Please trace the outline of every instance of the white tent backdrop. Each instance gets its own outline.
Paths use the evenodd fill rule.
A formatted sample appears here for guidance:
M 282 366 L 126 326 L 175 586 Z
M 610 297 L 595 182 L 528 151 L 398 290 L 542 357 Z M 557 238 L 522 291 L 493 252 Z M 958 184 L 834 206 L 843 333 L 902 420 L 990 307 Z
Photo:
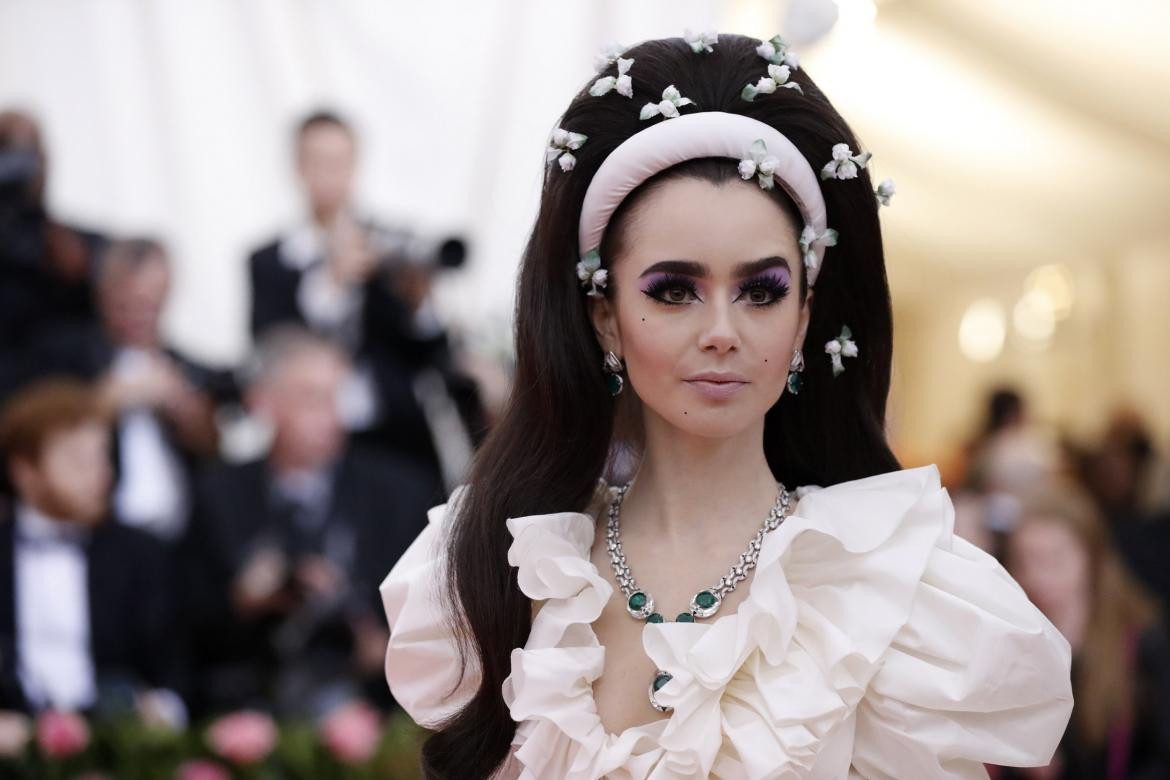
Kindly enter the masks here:
M 165 327 L 174 342 L 208 361 L 235 362 L 246 352 L 245 261 L 247 251 L 296 218 L 300 209 L 291 173 L 290 131 L 297 118 L 312 107 L 332 106 L 355 121 L 362 139 L 361 203 L 376 213 L 426 229 L 465 232 L 473 244 L 469 268 L 438 290 L 440 309 L 481 350 L 507 349 L 516 263 L 535 212 L 545 140 L 571 95 L 592 76 L 592 56 L 604 43 L 680 34 L 685 27 L 801 38 L 802 61 L 874 153 L 875 176 L 899 181 L 894 207 L 883 213 L 897 328 L 894 428 L 905 450 L 930 456 L 969 426 L 983 390 L 994 381 L 1012 378 L 1032 394 L 1042 415 L 1082 433 L 1099 424 L 1113 404 L 1129 401 L 1149 410 L 1161 433 L 1170 436 L 1170 361 L 1158 360 L 1170 327 L 1170 92 L 1170 5 L 1161 0 L 883 0 L 638 0 L 567 3 L 518 0 L 399 2 L 351 0 L 0 0 L 0 107 L 25 106 L 43 121 L 51 157 L 50 200 L 57 214 L 109 231 L 155 233 L 171 244 L 178 272 Z M 1034 270 L 1043 266 L 1065 280 L 1076 298 L 1053 331 L 1038 341 L 1021 341 L 1008 320 L 1003 347 L 978 359 L 962 357 L 956 335 L 965 309 L 984 298 L 1011 315 Z

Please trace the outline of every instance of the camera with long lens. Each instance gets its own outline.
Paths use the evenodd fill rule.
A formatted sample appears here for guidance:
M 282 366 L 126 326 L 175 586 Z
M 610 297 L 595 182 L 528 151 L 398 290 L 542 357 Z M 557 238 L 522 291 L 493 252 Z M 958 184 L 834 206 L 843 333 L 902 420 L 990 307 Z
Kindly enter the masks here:
M 436 271 L 460 268 L 466 260 L 467 244 L 463 237 L 456 235 L 430 235 L 401 230 L 392 230 L 375 226 L 370 228 L 368 239 L 382 270 L 389 273 L 407 269 L 423 269 Z

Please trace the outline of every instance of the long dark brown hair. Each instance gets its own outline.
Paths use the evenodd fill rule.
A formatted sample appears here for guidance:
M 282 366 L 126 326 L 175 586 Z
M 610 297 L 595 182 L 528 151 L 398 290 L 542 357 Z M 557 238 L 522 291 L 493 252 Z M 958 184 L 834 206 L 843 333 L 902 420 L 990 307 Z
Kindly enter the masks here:
M 582 88 L 561 118 L 559 126 L 589 136 L 569 174 L 552 165 L 546 173 L 538 217 L 521 262 L 515 319 L 516 369 L 511 396 L 501 416 L 477 454 L 464 493 L 450 524 L 446 581 L 466 669 L 477 669 L 482 678 L 475 696 L 425 742 L 422 766 L 429 777 L 486 777 L 505 759 L 516 727 L 501 696 L 501 685 L 510 672 L 509 653 L 527 641 L 531 620 L 531 601 L 520 591 L 506 555 L 511 540 L 504 523 L 510 517 L 584 509 L 591 500 L 615 438 L 615 401 L 606 390 L 600 349 L 576 275 L 578 221 L 586 188 L 601 162 L 623 141 L 649 125 L 637 117 L 643 103 L 660 100 L 664 88 L 672 84 L 698 105 L 682 111 L 720 111 L 748 115 L 779 129 L 818 171 L 836 143 L 860 147 L 849 127 L 803 70 L 793 73 L 804 94 L 786 88 L 748 103 L 739 96 L 743 87 L 765 75 L 767 63 L 754 51 L 760 40 L 722 34 L 712 53 L 695 54 L 681 38 L 647 41 L 624 53 L 632 58 L 633 100 L 613 95 L 597 99 Z M 848 323 L 861 350 L 843 375 L 832 378 L 829 359 L 809 359 L 800 395 L 785 394 L 766 416 L 763 447 L 774 476 L 788 485 L 828 485 L 898 469 L 883 432 L 891 362 L 891 312 L 873 185 L 864 169 L 856 180 L 831 182 L 823 187 L 830 226 L 840 231 L 840 243 L 828 251 L 818 279 L 806 341 L 811 357 Z M 710 179 L 710 167 L 684 164 L 691 174 Z M 735 161 L 724 161 L 719 179 L 735 177 Z

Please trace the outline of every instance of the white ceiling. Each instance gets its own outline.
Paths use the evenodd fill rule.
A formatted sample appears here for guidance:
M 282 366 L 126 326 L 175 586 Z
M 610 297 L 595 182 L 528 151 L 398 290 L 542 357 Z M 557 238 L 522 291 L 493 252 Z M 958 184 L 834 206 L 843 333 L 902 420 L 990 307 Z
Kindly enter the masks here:
M 852 20 L 868 4 L 842 0 L 842 18 L 832 32 L 805 55 L 807 67 L 875 155 L 875 176 L 896 178 L 899 192 L 885 219 L 892 257 L 902 262 L 937 261 L 976 272 L 1052 262 L 1115 262 L 1133 246 L 1170 241 L 1170 3 L 1138 2 L 971 0 L 890 0 L 878 4 L 872 24 Z

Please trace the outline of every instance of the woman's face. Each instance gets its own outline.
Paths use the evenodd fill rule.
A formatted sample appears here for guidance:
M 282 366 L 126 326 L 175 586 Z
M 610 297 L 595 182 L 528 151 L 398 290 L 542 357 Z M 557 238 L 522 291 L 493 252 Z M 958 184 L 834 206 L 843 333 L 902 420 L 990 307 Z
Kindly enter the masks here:
M 752 182 L 717 184 L 694 178 L 671 179 L 650 190 L 628 213 L 622 229 L 620 253 L 609 264 L 610 299 L 596 299 L 592 309 L 594 325 L 604 350 L 611 350 L 626 361 L 628 383 L 651 414 L 688 433 L 710 437 L 730 437 L 762 423 L 764 415 L 784 391 L 793 350 L 801 346 L 808 323 L 810 296 L 804 303 L 799 299 L 801 267 L 798 240 L 800 230 L 779 203 Z
M 1046 613 L 1058 612 L 1075 599 L 1084 598 L 1090 588 L 1089 556 L 1076 536 L 1062 521 L 1037 517 L 1024 522 L 1013 532 L 1008 545 L 1008 568 L 1036 605 Z

